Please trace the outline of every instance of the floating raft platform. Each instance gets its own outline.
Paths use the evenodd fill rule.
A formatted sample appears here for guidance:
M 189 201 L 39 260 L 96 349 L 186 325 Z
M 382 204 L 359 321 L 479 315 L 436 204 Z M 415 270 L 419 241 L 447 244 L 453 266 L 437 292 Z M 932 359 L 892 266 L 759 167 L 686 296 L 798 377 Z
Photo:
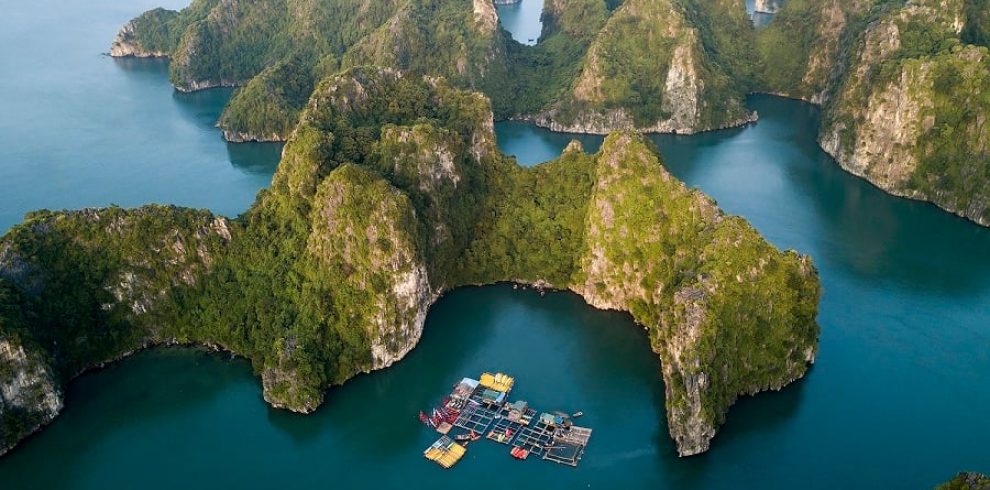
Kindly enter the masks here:
M 466 452 L 466 448 L 450 439 L 448 436 L 443 436 L 434 443 L 424 452 L 424 456 L 428 459 L 435 462 L 446 469 L 450 468 L 458 462 L 463 457 Z
M 482 374 L 479 382 L 480 386 L 493 391 L 505 393 L 507 395 L 511 390 L 515 381 L 513 377 L 500 373 L 492 374 L 487 372 Z
M 576 467 L 582 456 L 585 448 L 592 433 L 591 429 L 576 426 L 572 426 L 564 431 L 559 431 L 554 434 L 552 441 L 552 446 L 548 447 L 544 455 L 544 459 L 559 463 Z
M 440 423 L 426 423 L 444 435 L 424 452 L 425 457 L 449 469 L 465 455 L 467 443 L 483 437 L 499 444 L 510 446 L 509 455 L 518 460 L 525 460 L 531 455 L 539 459 L 576 467 L 582 458 L 593 429 L 573 425 L 570 418 L 581 416 L 583 412 L 575 412 L 573 416 L 559 411 L 539 413 L 523 400 L 509 402 L 508 397 L 515 384 L 515 378 L 502 373 L 493 373 L 484 372 L 478 380 L 465 378 L 455 385 L 451 393 L 434 412 L 450 417 Z

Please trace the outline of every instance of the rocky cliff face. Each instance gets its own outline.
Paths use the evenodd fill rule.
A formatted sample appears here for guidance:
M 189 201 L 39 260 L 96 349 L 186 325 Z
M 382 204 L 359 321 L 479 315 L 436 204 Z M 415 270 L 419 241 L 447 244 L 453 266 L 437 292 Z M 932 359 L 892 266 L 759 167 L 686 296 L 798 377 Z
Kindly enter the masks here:
M 169 53 L 162 50 L 149 50 L 143 47 L 141 43 L 136 39 L 135 30 L 135 21 L 131 21 L 123 26 L 112 43 L 109 54 L 114 57 L 167 57 Z
M 61 390 L 55 376 L 37 349 L 26 349 L 19 339 L 5 332 L 5 327 L 0 321 L 0 455 L 6 453 L 17 441 L 53 420 L 60 411 L 63 403 Z
M 305 252 L 316 268 L 330 275 L 336 270 L 347 270 L 347 275 L 332 293 L 341 294 L 340 288 L 352 289 L 351 294 L 368 296 L 362 302 L 369 308 L 356 308 L 346 314 L 352 322 L 360 324 L 370 342 L 372 370 L 384 368 L 405 356 L 419 340 L 427 310 L 436 296 L 435 290 L 431 288 L 416 226 L 417 218 L 408 197 L 379 176 L 360 167 L 344 166 L 336 170 L 321 183 L 314 200 L 316 204 L 311 221 L 313 226 Z
M 498 16 L 494 0 L 473 0 L 473 9 L 475 21 L 480 32 L 487 35 L 493 34 L 498 29 Z M 503 2 L 506 3 L 513 3 L 511 2 Z
M 282 307 L 299 310 L 300 319 L 279 342 L 275 355 L 266 354 L 262 374 L 266 400 L 275 406 L 309 413 L 321 403 L 326 385 L 341 383 L 359 373 L 384 368 L 404 357 L 420 338 L 428 307 L 449 284 L 448 274 L 454 257 L 462 251 L 479 197 L 476 193 L 477 168 L 495 153 L 491 108 L 479 94 L 456 91 L 444 80 L 405 75 L 397 70 L 360 68 L 329 78 L 316 89 L 287 148 L 269 194 L 254 207 L 261 226 L 281 226 L 288 220 L 301 219 L 296 240 L 303 245 L 295 251 L 284 248 L 280 252 L 302 275 L 300 304 L 287 304 Z M 371 137 L 358 147 L 337 147 L 356 137 Z M 313 351 L 324 351 L 318 360 L 306 356 Z M 404 96 L 403 104 L 394 103 L 398 93 Z
M 359 332 L 358 338 L 343 354 L 360 358 L 360 369 L 366 372 L 387 367 L 405 356 L 416 344 L 421 336 L 427 310 L 437 296 L 437 290 L 431 286 L 416 226 L 417 218 L 408 197 L 379 176 L 361 167 L 346 165 L 334 170 L 321 182 L 312 200 L 311 227 L 301 262 L 308 278 L 304 295 L 330 304 L 322 313 L 346 321 L 345 325 L 332 326 Z M 267 364 L 262 374 L 265 400 L 277 407 L 303 412 L 315 410 L 323 401 L 324 386 L 313 386 L 298 369 L 297 350 L 311 348 L 308 341 L 294 334 L 281 339 L 277 360 Z M 346 303 L 333 298 L 347 298 Z
M 648 132 L 687 133 L 741 124 L 754 119 L 743 107 L 740 93 L 718 93 L 725 88 L 717 84 L 718 67 L 708 63 L 698 30 L 690 24 L 677 4 L 667 1 L 647 1 L 631 0 L 622 4 L 610 18 L 589 49 L 581 74 L 574 84 L 571 93 L 549 110 L 533 118 L 536 123 L 556 131 L 602 134 L 621 129 Z M 720 105 L 718 114 L 711 114 L 711 105 Z M 723 97 L 729 100 L 714 101 Z
M 959 37 L 964 25 L 963 2 L 942 0 L 915 3 L 886 15 L 867 29 L 849 69 L 839 87 L 837 99 L 828 106 L 820 140 L 823 147 L 847 170 L 896 195 L 930 201 L 945 209 L 985 225 L 990 224 L 990 194 L 985 190 L 990 174 L 987 149 L 990 133 L 985 128 L 990 60 L 985 48 L 961 44 Z
M 985 128 L 987 55 L 984 47 L 972 44 L 981 41 L 979 6 L 971 0 L 922 0 L 904 3 L 884 3 L 873 0 L 829 0 L 821 3 L 787 2 L 770 27 L 758 34 L 765 91 L 804 99 L 823 106 L 824 117 L 819 140 L 824 150 L 831 154 L 843 168 L 893 194 L 931 202 L 944 209 L 983 225 L 990 224 L 990 194 L 985 189 L 990 176 L 987 151 L 988 134 Z
M 821 2 L 788 2 L 779 10 L 770 26 L 757 34 L 757 43 L 760 53 L 764 91 L 805 100 L 817 104 L 825 103 L 835 77 L 839 75 L 843 46 L 861 27 L 865 17 L 877 0 L 825 0 Z
M 171 305 L 170 295 L 176 288 L 191 287 L 213 266 L 232 234 L 229 221 L 206 213 L 169 207 L 151 206 L 130 211 L 114 208 L 64 212 L 37 212 L 0 239 L 0 421 L 0 451 L 5 450 L 22 438 L 53 419 L 61 407 L 61 381 L 150 345 L 175 342 L 158 316 Z

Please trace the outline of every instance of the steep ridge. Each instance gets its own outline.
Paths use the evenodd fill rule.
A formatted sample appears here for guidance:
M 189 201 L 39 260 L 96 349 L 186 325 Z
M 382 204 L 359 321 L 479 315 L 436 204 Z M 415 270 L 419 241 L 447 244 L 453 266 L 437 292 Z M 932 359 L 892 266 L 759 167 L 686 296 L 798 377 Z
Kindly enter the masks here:
M 931 202 L 942 208 L 983 225 L 990 225 L 990 194 L 986 191 L 990 176 L 990 161 L 987 150 L 990 134 L 985 125 L 990 89 L 987 78 L 986 2 L 982 0 L 830 0 L 820 3 L 797 0 L 786 3 L 771 26 L 757 35 L 763 62 L 765 91 L 803 99 L 823 105 L 824 115 L 819 141 L 844 169 L 895 195 Z
M 869 20 L 868 16 L 881 2 L 874 0 L 825 0 L 821 1 L 793 0 L 785 3 L 768 27 L 757 34 L 757 47 L 761 58 L 760 67 L 764 91 L 804 100 L 820 105 L 826 102 L 830 87 L 841 69 L 842 53 L 851 39 L 864 29 Z
M 923 0 L 885 14 L 869 26 L 855 48 L 850 67 L 837 86 L 835 100 L 827 106 L 820 140 L 822 147 L 846 169 L 893 194 L 932 202 L 942 208 L 986 226 L 990 224 L 990 130 L 985 121 L 990 110 L 990 53 L 985 47 L 964 44 L 960 36 L 966 24 L 964 0 Z
M 34 213 L 0 239 L 0 452 L 4 452 L 25 436 L 52 420 L 62 407 L 62 383 L 87 369 L 151 345 L 177 342 L 166 319 L 175 289 L 192 285 L 214 266 L 237 228 L 233 223 L 205 212 L 168 207 L 150 206 L 133 210 L 115 208 L 54 213 L 46 211 Z
M 746 123 L 754 118 L 742 106 L 754 55 L 752 32 L 741 1 L 665 0 L 661 2 L 586 0 L 548 2 L 544 13 L 545 31 L 537 47 L 521 46 L 500 28 L 493 0 L 396 0 L 385 2 L 349 0 L 329 6 L 324 2 L 289 2 L 282 0 L 200 0 L 181 12 L 149 11 L 125 26 L 111 50 L 113 56 L 172 56 L 171 79 L 179 91 L 221 86 L 247 86 L 233 99 L 220 124 L 231 141 L 284 139 L 303 103 L 294 95 L 339 68 L 367 65 L 386 66 L 422 75 L 444 76 L 458 87 L 482 90 L 492 99 L 498 118 L 527 117 L 551 127 L 603 134 L 616 129 L 687 133 Z M 646 44 L 636 41 L 643 35 L 652 41 Z M 607 72 L 608 84 L 600 75 Z
M 741 101 L 745 90 L 733 90 L 721 67 L 709 60 L 697 27 L 689 22 L 679 5 L 672 1 L 627 0 L 612 15 L 589 49 L 580 75 L 573 85 L 572 90 L 548 111 L 535 118 L 536 123 L 557 131 L 604 134 L 617 129 L 633 129 L 649 132 L 687 133 L 736 125 L 753 120 Z

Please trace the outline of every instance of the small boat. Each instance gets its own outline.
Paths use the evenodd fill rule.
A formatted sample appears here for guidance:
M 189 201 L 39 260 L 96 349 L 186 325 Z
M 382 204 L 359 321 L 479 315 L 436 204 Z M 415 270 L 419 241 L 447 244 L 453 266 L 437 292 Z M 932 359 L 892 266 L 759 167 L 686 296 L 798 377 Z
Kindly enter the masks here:
M 514 447 L 509 453 L 515 458 L 521 460 L 525 460 L 529 454 L 529 450 L 521 447 Z
M 476 432 L 472 431 L 471 433 L 467 434 L 462 434 L 455 436 L 455 440 L 459 442 L 470 441 L 476 441 L 480 439 L 480 436 Z
M 580 411 L 573 413 L 572 417 L 577 418 L 582 416 L 585 414 L 581 411 Z

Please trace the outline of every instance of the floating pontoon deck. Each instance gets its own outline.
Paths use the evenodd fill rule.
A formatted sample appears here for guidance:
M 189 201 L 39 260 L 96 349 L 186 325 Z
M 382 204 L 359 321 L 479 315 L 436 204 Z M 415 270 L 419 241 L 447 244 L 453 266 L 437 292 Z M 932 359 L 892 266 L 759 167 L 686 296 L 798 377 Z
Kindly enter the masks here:
M 428 459 L 437 463 L 441 466 L 448 469 L 458 462 L 464 455 L 466 451 L 465 447 L 455 442 L 445 435 L 433 444 L 424 452 L 424 456 Z

